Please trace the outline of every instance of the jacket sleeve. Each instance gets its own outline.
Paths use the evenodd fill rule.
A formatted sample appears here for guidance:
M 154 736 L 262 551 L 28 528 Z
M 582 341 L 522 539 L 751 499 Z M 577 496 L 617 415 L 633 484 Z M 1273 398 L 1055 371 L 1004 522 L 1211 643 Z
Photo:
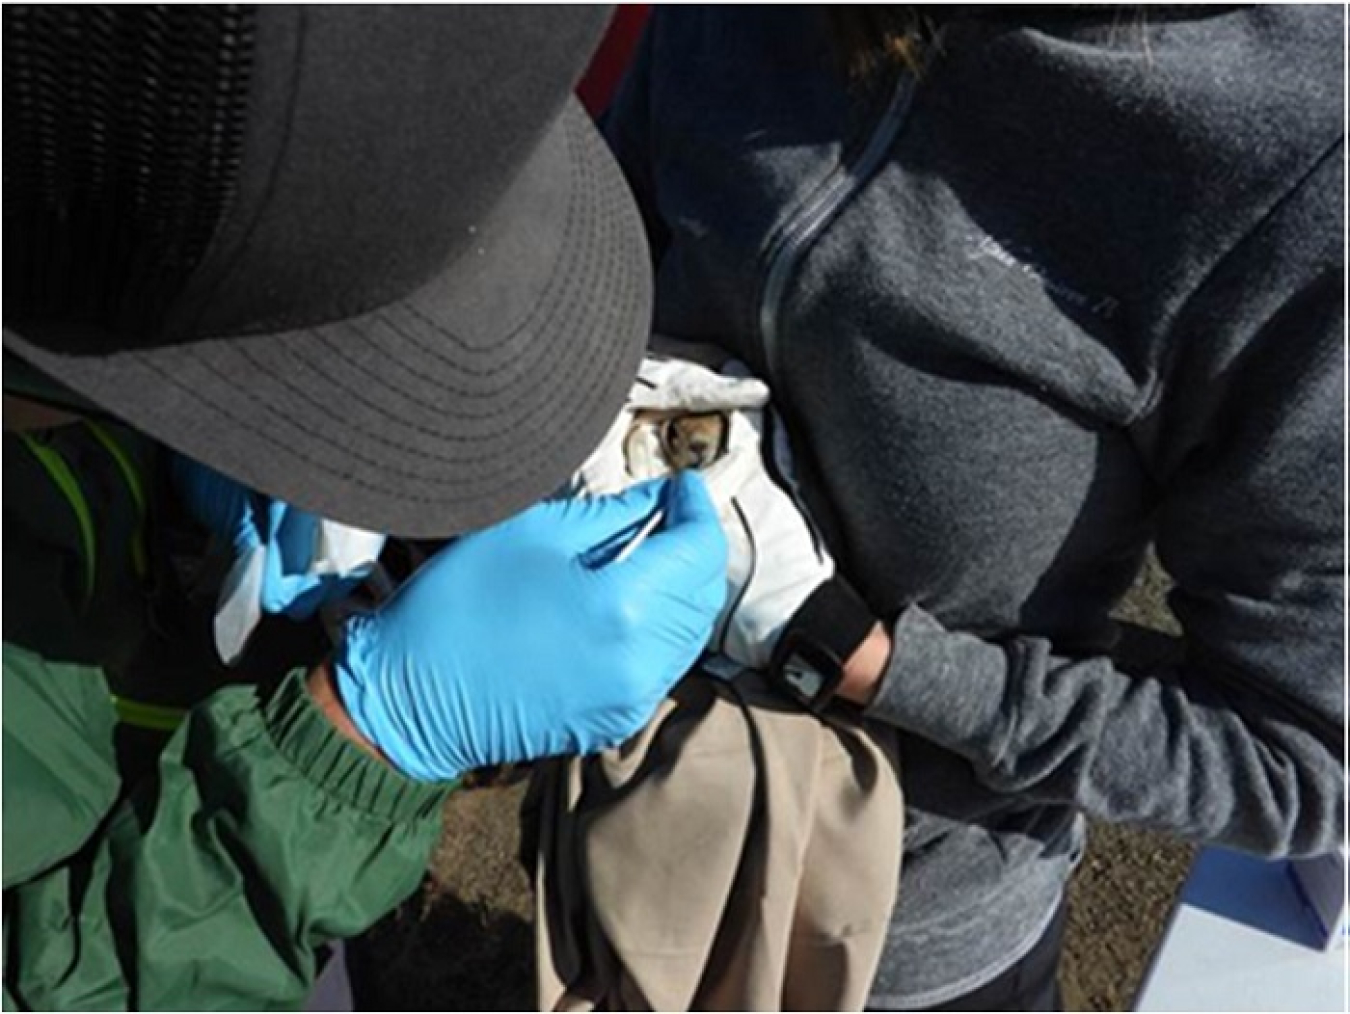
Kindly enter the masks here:
M 313 704 L 299 671 L 288 677 L 265 703 L 253 687 L 224 688 L 192 712 L 164 751 L 157 773 L 108 810 L 77 797 L 76 785 L 105 791 L 113 776 L 107 751 L 82 751 L 68 739 L 81 735 L 81 724 L 38 704 L 12 715 L 11 689 L 81 668 L 86 685 L 103 685 L 99 670 L 50 664 L 8 644 L 5 651 L 5 1006 L 34 1009 L 298 1009 L 314 980 L 320 945 L 362 930 L 415 889 L 437 837 L 444 787 L 412 783 L 345 741 Z M 47 801 L 48 809 L 67 809 L 69 834 L 23 851 L 10 843 L 34 830 L 20 810 L 43 793 L 64 795 Z M 25 858 L 22 880 L 12 882 L 11 855 Z M 91 714 L 88 729 L 108 731 L 112 719 Z M 34 754 L 43 756 L 47 778 L 35 778 Z M 25 753 L 23 742 L 45 744 Z
M 1156 536 L 1159 559 L 1176 583 L 1170 602 L 1185 634 L 1180 663 L 1128 675 L 1106 658 L 1063 658 L 1045 639 L 1023 636 L 996 643 L 948 629 L 917 606 L 905 610 L 894 625 L 892 657 L 870 712 L 965 757 L 988 787 L 1045 802 L 1073 804 L 1099 819 L 1144 824 L 1189 838 L 1272 856 L 1330 851 L 1344 836 L 1343 700 L 1343 413 L 1342 166 L 1338 145 L 1220 261 L 1174 315 L 1170 356 L 1151 408 L 1138 422 L 1137 439 L 1161 491 Z

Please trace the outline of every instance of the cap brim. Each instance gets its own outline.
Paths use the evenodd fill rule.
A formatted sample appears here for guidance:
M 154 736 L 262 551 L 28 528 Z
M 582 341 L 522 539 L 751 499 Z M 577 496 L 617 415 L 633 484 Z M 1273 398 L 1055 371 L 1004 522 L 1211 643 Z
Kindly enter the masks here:
M 398 302 L 349 320 L 277 334 L 205 340 L 102 356 L 55 354 L 5 328 L 5 345 L 76 391 L 165 443 L 262 491 L 350 525 L 411 537 L 442 537 L 488 525 L 555 491 L 598 443 L 625 399 L 647 340 L 651 294 L 650 267 L 641 221 L 617 166 L 579 104 L 572 99 L 487 220 L 474 227 L 467 251 L 430 283 Z

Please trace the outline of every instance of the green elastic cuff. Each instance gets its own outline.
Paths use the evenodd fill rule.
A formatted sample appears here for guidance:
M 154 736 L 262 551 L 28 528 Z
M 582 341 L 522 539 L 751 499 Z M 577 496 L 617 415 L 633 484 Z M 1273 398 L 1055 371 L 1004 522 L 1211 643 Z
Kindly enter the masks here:
M 316 705 L 306 686 L 304 669 L 297 669 L 287 676 L 264 708 L 263 720 L 280 753 L 329 794 L 354 807 L 390 821 L 414 820 L 438 814 L 445 797 L 459 782 L 424 783 L 414 781 L 370 755 L 342 735 Z

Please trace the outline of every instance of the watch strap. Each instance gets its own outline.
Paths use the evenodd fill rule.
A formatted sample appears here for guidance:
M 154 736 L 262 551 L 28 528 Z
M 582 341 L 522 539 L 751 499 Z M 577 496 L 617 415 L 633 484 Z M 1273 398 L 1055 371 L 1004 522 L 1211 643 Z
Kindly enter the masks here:
M 776 682 L 810 709 L 819 710 L 826 705 L 841 681 L 844 663 L 852 656 L 872 630 L 875 620 L 869 608 L 857 593 L 838 577 L 825 581 L 811 593 L 785 628 L 776 646 L 770 669 Z M 801 665 L 804 660 L 818 671 L 820 691 L 812 697 L 802 693 L 803 681 L 792 677 L 787 668 Z
M 784 632 L 807 636 L 811 641 L 825 648 L 843 662 L 853 655 L 869 634 L 875 622 L 871 610 L 856 592 L 840 578 L 834 577 L 821 584 L 805 601 L 789 623 Z

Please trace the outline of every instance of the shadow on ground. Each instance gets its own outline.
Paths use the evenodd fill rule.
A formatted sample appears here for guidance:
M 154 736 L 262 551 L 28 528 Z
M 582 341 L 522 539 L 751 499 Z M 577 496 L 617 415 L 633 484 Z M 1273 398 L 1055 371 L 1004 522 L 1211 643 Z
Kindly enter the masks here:
M 487 902 L 467 903 L 437 889 L 429 879 L 420 895 L 374 929 L 357 947 L 348 947 L 347 958 L 356 1006 L 362 1010 L 529 1010 L 533 1005 L 532 935 L 530 925 L 521 916 L 498 909 Z
M 517 859 L 518 843 L 517 815 L 524 785 L 464 790 L 452 795 L 446 805 L 445 831 L 419 892 L 363 938 L 348 945 L 348 966 L 358 1010 L 528 1010 L 534 1006 L 532 900 L 529 879 Z

